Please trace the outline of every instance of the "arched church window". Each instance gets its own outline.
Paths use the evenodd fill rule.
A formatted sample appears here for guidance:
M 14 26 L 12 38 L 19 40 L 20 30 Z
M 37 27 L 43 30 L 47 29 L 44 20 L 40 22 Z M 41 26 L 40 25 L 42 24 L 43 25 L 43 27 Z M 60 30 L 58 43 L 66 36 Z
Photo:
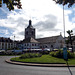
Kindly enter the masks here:
M 34 44 L 31 45 L 34 46 Z
M 25 45 L 26 47 L 26 44 Z
M 39 47 L 42 48 L 42 46 Z
M 51 45 L 51 48 L 53 48 L 53 45 Z
M 36 44 L 35 45 L 36 47 Z

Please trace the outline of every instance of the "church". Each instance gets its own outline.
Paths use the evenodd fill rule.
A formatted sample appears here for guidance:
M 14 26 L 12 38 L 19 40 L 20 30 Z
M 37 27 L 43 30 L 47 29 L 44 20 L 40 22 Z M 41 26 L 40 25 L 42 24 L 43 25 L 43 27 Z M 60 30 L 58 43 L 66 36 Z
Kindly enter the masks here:
M 21 41 L 18 45 L 19 48 L 24 49 L 46 49 L 44 48 L 53 49 L 59 49 L 63 48 L 64 40 L 61 34 L 57 36 L 48 37 L 42 38 L 38 38 L 38 40 L 35 36 L 36 32 L 35 33 L 35 29 L 32 25 L 32 22 L 33 21 L 29 20 L 29 24 L 27 28 L 25 28 L 25 33 L 24 37 L 25 37 L 23 41 Z

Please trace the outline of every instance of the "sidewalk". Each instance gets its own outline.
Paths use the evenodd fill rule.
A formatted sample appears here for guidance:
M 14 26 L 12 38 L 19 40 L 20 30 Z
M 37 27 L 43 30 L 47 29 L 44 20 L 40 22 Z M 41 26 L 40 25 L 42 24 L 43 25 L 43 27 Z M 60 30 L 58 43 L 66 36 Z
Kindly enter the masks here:
M 10 61 L 10 59 L 8 59 L 4 61 L 6 61 L 6 62 L 11 64 L 22 65 L 30 66 L 34 66 L 47 67 L 67 67 L 67 65 L 65 64 L 44 64 L 32 63 L 28 63 L 18 62 Z M 69 66 L 71 67 L 75 67 L 75 65 L 73 66 Z

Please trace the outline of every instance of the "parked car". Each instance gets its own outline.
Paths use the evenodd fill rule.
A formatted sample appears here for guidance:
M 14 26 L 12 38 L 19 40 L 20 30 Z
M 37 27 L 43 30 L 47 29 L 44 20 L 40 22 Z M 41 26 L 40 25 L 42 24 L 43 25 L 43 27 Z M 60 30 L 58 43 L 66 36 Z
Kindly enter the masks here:
M 46 48 L 42 50 L 46 51 L 50 51 L 50 49 L 48 48 Z
M 53 51 L 58 51 L 60 49 L 53 49 Z
M 8 55 L 12 55 L 12 53 L 13 55 L 12 50 L 6 50 L 6 54 Z
M 23 50 L 13 50 L 11 51 L 15 54 L 22 54 Z
M 4 53 L 7 51 L 3 50 L 0 50 L 0 55 L 6 54 Z
M 72 51 L 72 48 L 69 48 L 69 51 Z

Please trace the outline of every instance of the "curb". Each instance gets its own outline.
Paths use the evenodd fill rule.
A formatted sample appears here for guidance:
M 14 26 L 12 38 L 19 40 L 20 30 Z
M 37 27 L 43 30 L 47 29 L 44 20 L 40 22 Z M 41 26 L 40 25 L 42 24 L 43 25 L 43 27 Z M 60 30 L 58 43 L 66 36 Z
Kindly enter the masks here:
M 75 65 L 69 66 L 68 66 L 65 64 L 44 64 L 32 63 L 28 63 L 18 62 L 10 61 L 10 59 L 4 61 L 11 64 L 20 65 L 30 66 L 34 66 L 45 67 L 75 67 Z

